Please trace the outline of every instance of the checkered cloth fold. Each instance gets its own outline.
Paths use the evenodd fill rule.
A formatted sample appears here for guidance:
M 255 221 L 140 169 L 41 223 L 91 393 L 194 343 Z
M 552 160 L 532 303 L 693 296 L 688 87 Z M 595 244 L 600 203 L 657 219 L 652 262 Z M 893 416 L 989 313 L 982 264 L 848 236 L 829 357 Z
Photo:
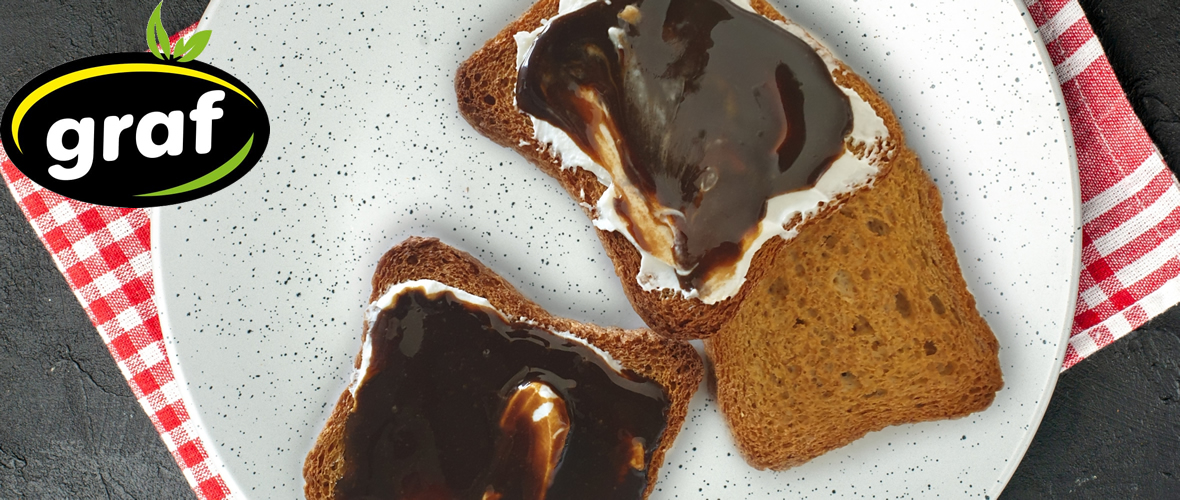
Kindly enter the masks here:
M 1077 0 L 1024 0 L 1045 43 L 1061 83 L 1075 140 L 1081 184 L 1083 235 L 1082 267 L 1077 308 L 1063 370 L 1068 368 L 1180 302 L 1180 194 L 1175 179 L 1129 104 L 1097 39 Z
M 202 432 L 188 410 L 194 407 L 177 380 L 167 355 L 155 298 L 148 210 L 97 206 L 66 198 L 41 187 L 22 174 L 0 147 L 0 171 L 12 194 L 90 318 L 137 399 L 197 496 L 204 500 L 220 500 L 242 497 L 231 489 L 222 475 L 222 462 L 202 440 Z M 196 31 L 193 25 L 171 36 L 172 44 Z
M 1180 301 L 1180 191 L 1173 176 L 1133 112 L 1077 0 L 1026 0 L 1026 5 L 1045 42 L 1064 93 L 1078 154 L 1083 206 L 1083 264 L 1077 308 L 1063 371 Z M 146 210 L 95 206 L 62 197 L 39 186 L 19 172 L 0 149 L 0 172 L 24 213 L 90 317 L 137 398 L 198 497 L 207 500 L 242 497 L 222 475 L 222 462 L 200 438 L 202 433 L 188 412 L 192 406 L 176 379 L 167 355 L 158 315 L 153 284 L 149 218 Z M 172 42 L 195 31 L 195 25 L 173 36 Z

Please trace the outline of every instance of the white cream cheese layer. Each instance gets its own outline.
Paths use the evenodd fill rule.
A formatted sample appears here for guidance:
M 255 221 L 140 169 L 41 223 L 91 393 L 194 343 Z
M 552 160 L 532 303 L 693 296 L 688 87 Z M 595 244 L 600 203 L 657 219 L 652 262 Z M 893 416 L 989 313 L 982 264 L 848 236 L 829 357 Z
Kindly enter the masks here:
M 593 223 L 599 230 L 620 232 L 641 253 L 641 264 L 636 280 L 645 291 L 668 289 L 678 291 L 684 299 L 696 298 L 707 304 L 713 304 L 734 296 L 744 283 L 752 258 L 765 242 L 776 236 L 789 240 L 798 234 L 795 226 L 784 226 L 797 216 L 804 221 L 820 213 L 826 204 L 833 202 L 840 196 L 872 184 L 879 170 L 877 164 L 890 158 L 885 148 L 889 133 L 883 119 L 855 90 L 837 85 L 849 97 L 853 118 L 853 127 L 843 155 L 838 158 L 810 189 L 787 193 L 768 199 L 766 215 L 759 223 L 757 235 L 742 255 L 731 275 L 711 278 L 700 289 L 684 290 L 680 285 L 677 270 L 673 263 L 664 262 L 639 246 L 614 208 L 617 194 L 607 169 L 596 163 L 561 129 L 530 115 L 538 146 L 561 158 L 562 168 L 581 168 L 594 174 L 607 189 L 595 204 Z M 561 0 L 557 15 L 532 32 L 519 32 L 514 36 L 517 46 L 517 69 L 523 65 L 537 38 L 550 21 L 595 2 L 597 0 Z M 804 41 L 816 51 L 833 73 L 840 69 L 837 58 L 802 28 L 793 24 L 776 22 L 780 27 Z M 752 11 L 748 0 L 733 0 L 737 5 Z M 849 142 L 856 150 L 863 146 L 859 156 L 848 148 Z
M 394 306 L 401 295 L 411 290 L 420 290 L 429 298 L 433 299 L 444 293 L 449 293 L 457 300 L 480 308 L 490 314 L 495 314 L 504 322 L 511 323 L 507 316 L 496 308 L 486 299 L 469 293 L 463 290 L 432 280 L 416 280 L 396 284 L 367 307 L 365 315 L 367 328 L 371 329 L 375 325 L 378 316 L 381 312 Z M 354 372 L 348 389 L 354 398 L 368 370 L 372 354 L 372 332 L 367 330 L 362 348 L 360 367 Z M 622 373 L 623 368 L 621 364 L 607 353 L 571 333 L 543 328 L 559 337 L 580 344 L 588 348 L 604 359 L 612 369 Z M 536 327 L 540 327 L 536 321 L 522 317 L 515 320 Z

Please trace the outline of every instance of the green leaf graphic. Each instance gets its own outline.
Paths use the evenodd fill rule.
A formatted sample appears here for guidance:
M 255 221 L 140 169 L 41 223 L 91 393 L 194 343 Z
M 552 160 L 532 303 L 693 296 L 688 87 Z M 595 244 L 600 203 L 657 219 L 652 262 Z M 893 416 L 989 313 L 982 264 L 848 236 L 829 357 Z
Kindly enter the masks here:
M 183 52 L 178 48 L 174 54 L 181 56 L 178 62 L 187 62 L 193 60 L 203 51 L 207 44 L 211 35 L 211 30 L 203 30 L 193 34 L 185 45 L 185 51 Z
M 177 41 L 175 45 L 172 50 L 173 58 L 177 58 L 184 54 L 186 45 L 184 37 L 178 37 Z
M 159 42 L 159 46 L 162 54 L 166 49 L 170 59 L 171 53 L 171 46 L 168 33 L 165 29 L 162 24 L 156 24 L 156 36 Z
M 146 41 L 151 53 L 161 60 L 166 59 L 162 53 L 160 45 L 157 40 L 156 36 L 163 28 L 160 20 L 162 3 L 162 0 L 154 10 L 149 19 L 146 30 Z M 168 47 L 167 39 L 165 30 L 165 35 L 163 47 Z

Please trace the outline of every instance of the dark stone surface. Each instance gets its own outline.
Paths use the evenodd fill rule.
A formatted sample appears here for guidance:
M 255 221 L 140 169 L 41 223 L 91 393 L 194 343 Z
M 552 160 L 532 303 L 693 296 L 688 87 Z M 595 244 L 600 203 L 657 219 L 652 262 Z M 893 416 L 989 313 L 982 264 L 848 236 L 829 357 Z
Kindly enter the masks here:
M 1180 496 L 1180 308 L 1173 308 L 1130 335 L 1107 347 L 1063 374 L 1041 427 L 1029 451 L 1001 499 L 1080 498 L 1108 499 L 1121 497 L 1172 499 Z
M 1180 172 L 1180 75 L 1180 2 L 1173 0 L 1081 0 L 1081 4 L 1106 50 L 1112 65 L 1137 114 L 1174 172 Z
M 173 499 L 196 498 L 134 397 L 101 339 L 6 188 L 0 195 L 0 284 L 0 499 Z M 147 50 L 143 32 L 156 1 L 103 1 L 95 2 L 14 0 L 0 2 L 0 110 L 20 86 L 39 73 L 75 58 L 111 52 Z M 168 0 L 161 13 L 168 31 L 176 32 L 199 19 L 207 0 Z
M 99 337 L 10 196 L 0 193 L 0 290 L 0 498 L 70 498 L 167 499 L 193 497 L 179 471 L 130 392 Z M 1063 374 L 1042 427 L 1004 495 L 1004 499 L 1075 498 L 1179 498 L 1180 492 L 1180 308 L 1176 308 Z M 67 60 L 100 53 L 143 49 L 143 27 L 155 3 L 149 0 L 92 2 L 0 0 L 0 107 L 29 78 Z M 1082 0 L 1139 115 L 1173 167 L 1180 164 L 1180 59 L 1180 3 L 1173 0 Z M 163 8 L 164 25 L 173 32 L 200 18 L 204 0 L 168 0 Z

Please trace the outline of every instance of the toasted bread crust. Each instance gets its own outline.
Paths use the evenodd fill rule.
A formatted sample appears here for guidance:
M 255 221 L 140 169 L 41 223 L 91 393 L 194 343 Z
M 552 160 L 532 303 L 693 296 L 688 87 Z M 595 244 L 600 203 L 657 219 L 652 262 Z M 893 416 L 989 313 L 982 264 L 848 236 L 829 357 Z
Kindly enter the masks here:
M 574 199 L 581 203 L 588 216 L 593 217 L 592 207 L 606 189 L 593 174 L 580 168 L 562 169 L 561 160 L 536 143 L 531 122 L 514 104 L 517 47 L 513 36 L 520 31 L 531 31 L 558 12 L 559 0 L 540 0 L 517 20 L 507 26 L 462 64 L 456 74 L 455 82 L 460 112 L 477 131 L 503 146 L 513 149 L 558 181 Z M 755 253 L 744 284 L 734 296 L 714 304 L 707 304 L 697 299 L 684 299 L 676 292 L 669 290 L 645 291 L 637 281 L 641 258 L 640 253 L 620 232 L 596 230 L 622 282 L 624 291 L 637 313 L 651 329 L 667 337 L 679 340 L 709 338 L 737 313 L 739 306 L 768 270 L 779 263 L 777 257 L 786 242 L 780 238 L 772 238 Z M 854 90 L 874 108 L 887 126 L 890 136 L 884 149 L 896 151 L 904 142 L 902 129 L 888 106 L 864 80 L 840 62 L 840 70 L 834 75 L 838 84 Z M 772 20 L 787 22 L 784 17 L 763 0 L 752 0 L 751 5 L 758 13 Z M 821 213 L 805 222 L 809 224 L 829 216 L 849 195 L 828 204 Z M 892 160 L 879 164 L 880 175 L 885 175 L 891 167 Z
M 414 280 L 433 280 L 484 298 L 508 318 L 527 318 L 543 328 L 571 333 L 609 354 L 624 366 L 655 381 L 668 393 L 671 404 L 667 417 L 667 427 L 653 456 L 648 471 L 649 482 L 644 497 L 652 491 L 665 455 L 678 433 L 686 417 L 689 401 L 703 379 L 703 364 L 695 349 L 689 345 L 669 340 L 648 330 L 626 330 L 600 327 L 553 316 L 522 295 L 506 281 L 474 258 L 433 238 L 411 237 L 388 251 L 380 260 L 373 278 L 370 302 L 374 301 L 396 284 Z M 304 464 L 305 494 L 309 500 L 330 499 L 334 488 L 344 469 L 344 424 L 355 403 L 349 391 L 344 391 Z M 353 367 L 360 368 L 359 353 Z M 368 334 L 369 325 L 365 322 L 364 335 Z

